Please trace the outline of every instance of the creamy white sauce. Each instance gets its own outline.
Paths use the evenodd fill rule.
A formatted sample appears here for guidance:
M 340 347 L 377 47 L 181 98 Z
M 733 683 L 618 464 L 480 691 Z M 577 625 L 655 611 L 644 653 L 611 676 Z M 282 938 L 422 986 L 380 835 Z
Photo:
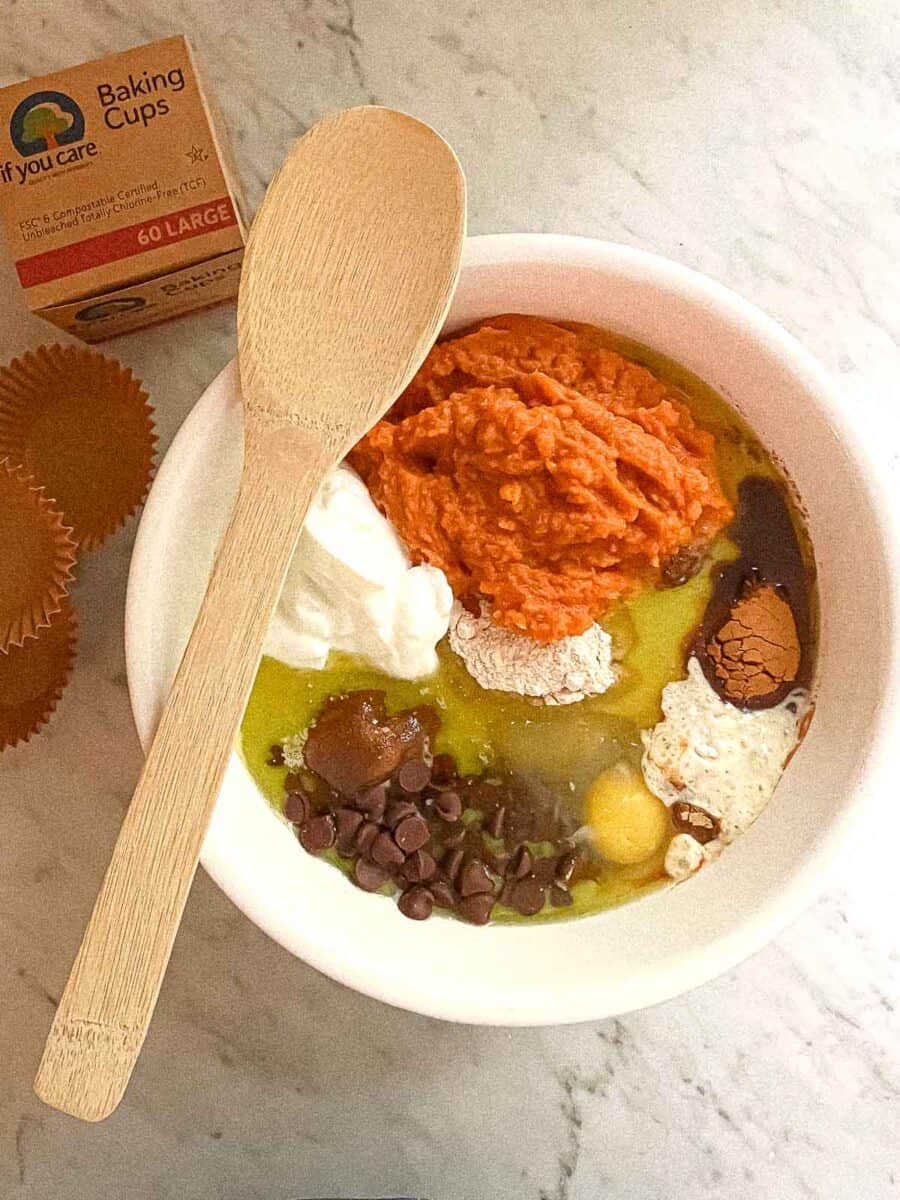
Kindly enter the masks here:
M 666 865 L 672 877 L 681 877 L 718 853 L 751 825 L 769 801 L 782 774 L 786 760 L 797 741 L 799 725 L 809 705 L 808 695 L 800 689 L 772 708 L 749 711 L 739 709 L 721 699 L 707 681 L 696 658 L 689 659 L 687 679 L 667 684 L 662 693 L 663 720 L 643 735 L 644 747 L 642 767 L 647 786 L 668 806 L 680 800 L 697 805 L 718 818 L 722 826 L 719 837 L 697 850 L 687 844 L 696 840 L 686 835 L 687 843 L 675 837 Z
M 667 874 L 676 881 L 686 878 L 700 867 L 704 860 L 704 848 L 695 838 L 686 833 L 679 833 L 672 838 L 666 853 L 664 866 Z
M 411 679 L 427 676 L 438 668 L 435 646 L 447 632 L 453 596 L 443 571 L 428 565 L 411 566 L 407 551 L 390 524 L 375 507 L 363 482 L 349 467 L 340 466 L 325 479 L 306 519 L 264 647 L 265 653 L 295 668 L 321 669 L 333 649 L 356 655 L 393 677 Z
M 471 613 L 455 601 L 451 615 L 449 635 L 450 646 L 462 659 L 471 675 L 485 689 L 506 691 L 540 699 L 551 705 L 569 704 L 606 691 L 616 680 L 610 635 L 595 623 L 582 634 L 546 643 L 494 624 L 485 606 L 479 615 Z

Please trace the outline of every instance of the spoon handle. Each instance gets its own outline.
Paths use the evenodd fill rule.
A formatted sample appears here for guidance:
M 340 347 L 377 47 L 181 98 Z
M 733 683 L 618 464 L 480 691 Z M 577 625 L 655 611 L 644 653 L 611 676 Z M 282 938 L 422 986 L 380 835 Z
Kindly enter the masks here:
M 146 1034 L 196 868 L 199 853 L 258 664 L 266 632 L 305 514 L 329 463 L 303 430 L 291 425 L 274 426 L 267 414 L 246 412 L 245 463 L 235 507 L 215 559 L 207 591 L 168 699 L 54 1020 L 35 1082 L 35 1092 L 48 1104 L 83 1120 L 99 1121 L 113 1111 L 123 1095 Z

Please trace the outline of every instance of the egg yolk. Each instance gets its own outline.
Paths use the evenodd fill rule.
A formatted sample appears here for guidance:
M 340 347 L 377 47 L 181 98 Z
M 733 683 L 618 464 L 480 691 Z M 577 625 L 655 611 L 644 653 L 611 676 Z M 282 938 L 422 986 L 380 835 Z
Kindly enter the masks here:
M 639 773 L 631 766 L 619 765 L 604 772 L 590 785 L 586 798 L 586 817 L 599 853 L 607 860 L 623 865 L 639 863 L 650 857 L 670 830 L 668 809 L 647 787 Z

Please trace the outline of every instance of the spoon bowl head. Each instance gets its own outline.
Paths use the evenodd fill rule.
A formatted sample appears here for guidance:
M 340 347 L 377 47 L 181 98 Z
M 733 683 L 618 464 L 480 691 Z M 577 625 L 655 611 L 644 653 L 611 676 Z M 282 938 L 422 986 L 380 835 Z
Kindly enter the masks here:
M 456 285 L 465 226 L 465 182 L 453 151 L 432 129 L 409 116 L 380 107 L 362 107 L 331 114 L 295 143 L 269 187 L 250 234 L 244 262 L 238 308 L 239 363 L 247 416 L 300 426 L 337 460 L 377 421 L 405 387 L 433 343 L 442 324 Z

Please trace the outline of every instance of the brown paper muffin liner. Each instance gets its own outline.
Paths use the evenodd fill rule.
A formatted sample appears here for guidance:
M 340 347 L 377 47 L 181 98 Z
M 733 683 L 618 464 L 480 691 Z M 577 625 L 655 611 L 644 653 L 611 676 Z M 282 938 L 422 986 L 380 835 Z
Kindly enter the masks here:
M 48 626 L 42 628 L 36 638 L 27 640 L 22 647 L 10 647 L 5 654 L 0 654 L 0 750 L 25 742 L 50 719 L 64 690 L 74 661 L 76 636 L 73 611 L 67 598 L 63 598 L 61 607 L 52 617 Z
M 156 440 L 148 398 L 139 381 L 116 361 L 82 348 L 49 344 L 16 359 L 0 371 L 0 457 L 6 456 L 32 473 L 73 528 L 75 540 L 82 551 L 95 549 L 139 507 L 146 496 L 153 469 Z
M 39 630 L 49 625 L 52 616 L 59 612 L 73 574 L 76 557 L 76 546 L 70 529 L 45 494 L 21 467 L 11 466 L 8 460 L 0 458 L 0 654 L 12 647 L 21 647 L 26 640 L 36 637 Z

